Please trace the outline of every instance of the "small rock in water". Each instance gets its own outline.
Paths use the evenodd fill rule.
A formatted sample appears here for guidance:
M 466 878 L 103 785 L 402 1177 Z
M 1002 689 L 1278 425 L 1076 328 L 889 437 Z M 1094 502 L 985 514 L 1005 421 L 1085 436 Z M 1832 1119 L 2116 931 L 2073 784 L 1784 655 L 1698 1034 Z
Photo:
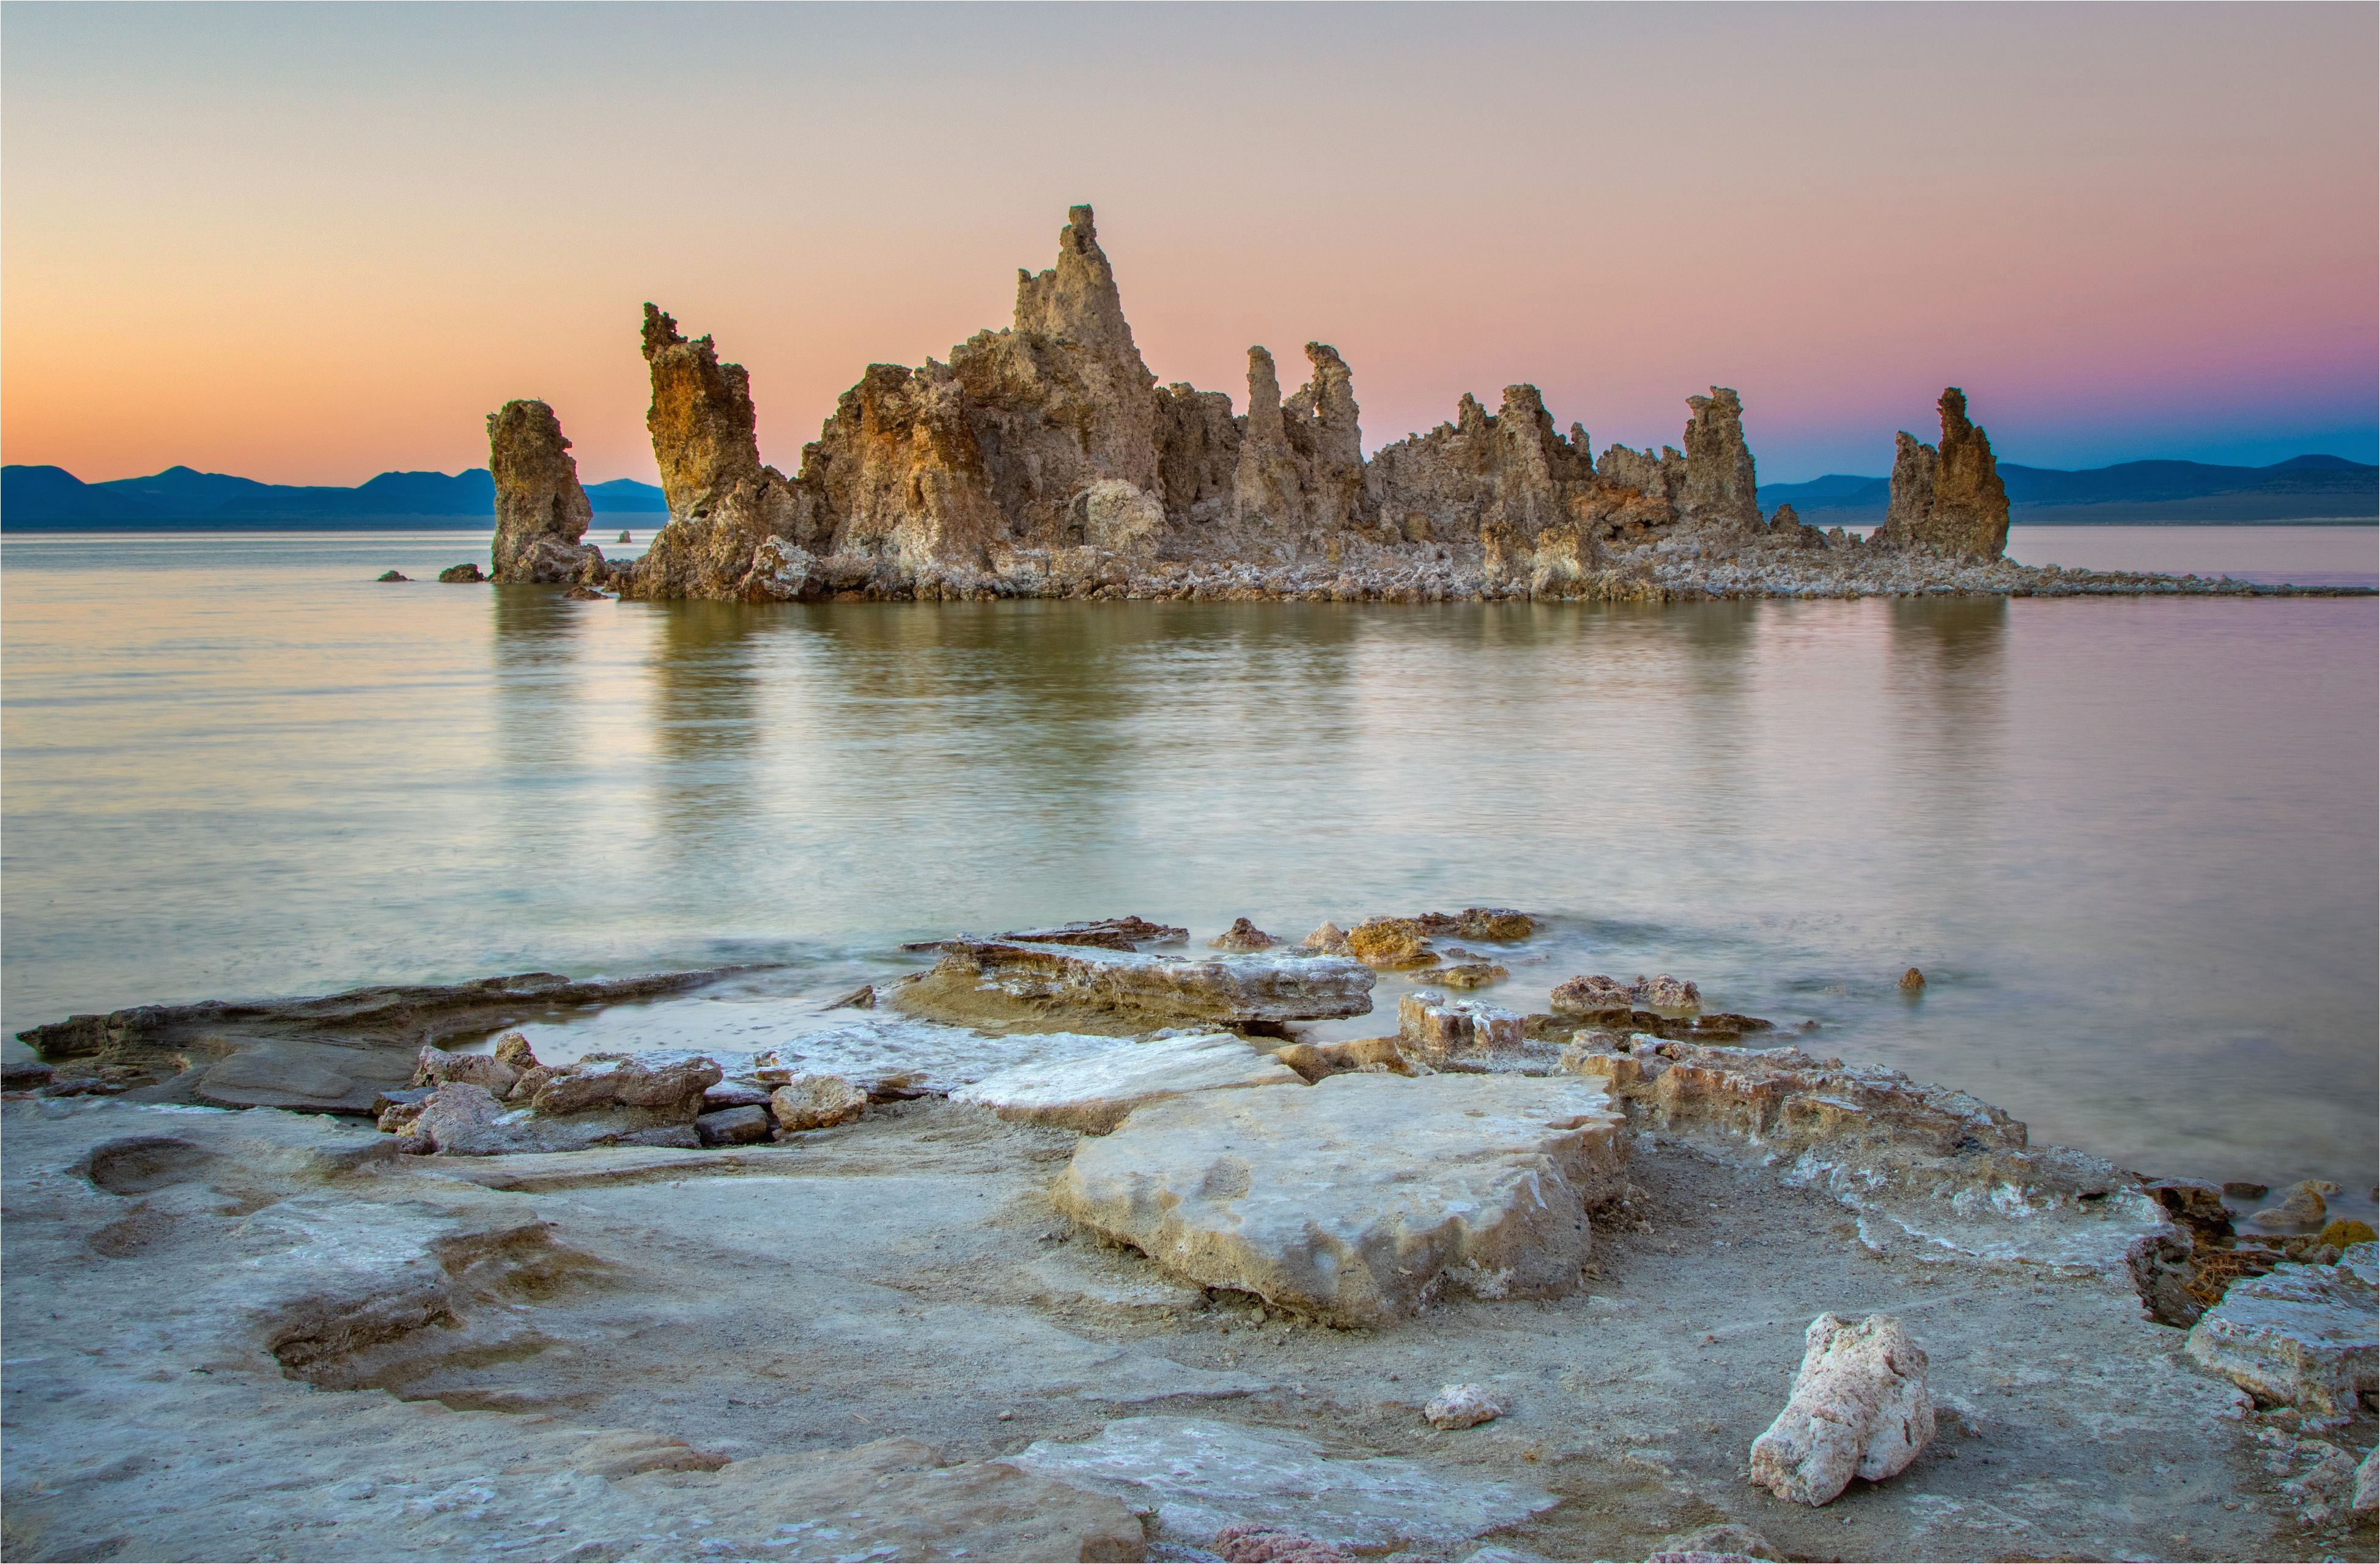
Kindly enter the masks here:
M 1660 1009 L 1699 1009 L 1701 999 L 1697 984 L 1662 974 L 1651 978 L 1639 976 L 1631 992 L 1636 1002 Z
M 1934 1411 L 1925 1385 L 1927 1358 L 1892 1315 L 1872 1315 L 1856 1324 L 1829 1312 L 1816 1317 L 1806 1331 L 1806 1351 L 1788 1406 L 1751 1447 L 1750 1479 L 1783 1498 L 1815 1507 L 1830 1502 L 1855 1476 L 1877 1482 L 1908 1467 L 1934 1433 Z
M 617 535 L 616 543 L 626 544 L 632 542 L 632 536 L 629 529 L 625 528 Z
M 876 1006 L 877 995 L 874 984 L 864 984 L 821 1007 L 821 1012 L 844 1009 L 872 1009 Z
M 396 570 L 391 569 L 375 579 L 380 582 L 406 582 L 411 579 Z
M 486 581 L 488 577 L 475 562 L 468 562 L 441 570 L 437 578 L 442 583 L 475 583 Z
M 1424 1408 L 1424 1417 L 1434 1428 L 1448 1431 L 1468 1428 L 1501 1416 L 1504 1408 L 1492 1398 L 1484 1387 L 1473 1384 L 1445 1386 Z
M 2268 1229 L 2316 1229 L 2323 1225 L 2326 1216 L 2325 1195 L 2338 1193 L 2338 1185 L 2326 1180 L 2305 1180 L 2291 1185 L 2283 1191 L 2280 1204 L 2254 1213 L 2248 1220 L 2258 1226 Z
M 1245 916 L 1237 917 L 1226 932 L 1209 942 L 1210 948 L 1234 952 L 1251 952 L 1269 949 L 1281 942 L 1258 928 Z
M 1304 944 L 1305 948 L 1333 954 L 1344 954 L 1348 952 L 1347 935 L 1334 922 L 1325 921 L 1305 938 Z
M 1553 988 L 1548 1003 L 1554 1014 L 1604 1016 L 1616 1012 L 1623 1015 L 1633 1007 L 1634 998 L 1631 990 L 1606 975 L 1574 976 Z
M 1480 962 L 1447 965 L 1428 975 L 1432 981 L 1461 988 L 1475 988 L 1504 980 L 1510 976 L 1509 970 L 1500 964 Z
M 565 595 L 570 599 L 579 600 L 605 600 L 608 594 L 589 586 L 581 584 L 572 586 Z
M 839 1075 L 804 1074 L 776 1089 L 771 1099 L 771 1109 L 782 1131 L 797 1132 L 834 1126 L 856 1119 L 863 1113 L 868 1102 L 867 1094 L 848 1080 Z
M 2244 1199 L 2260 1199 L 2269 1193 L 2269 1186 L 2263 1183 L 2244 1181 L 2227 1181 L 2221 1186 L 2224 1195 L 2230 1198 Z
M 1345 935 L 1347 952 L 1371 967 L 1393 969 L 1432 964 L 1438 959 L 1415 920 L 1386 917 L 1364 920 Z
M 1912 966 L 1905 971 L 1899 980 L 1899 987 L 1905 991 L 1915 991 L 1925 988 L 1926 979 L 1920 969 Z

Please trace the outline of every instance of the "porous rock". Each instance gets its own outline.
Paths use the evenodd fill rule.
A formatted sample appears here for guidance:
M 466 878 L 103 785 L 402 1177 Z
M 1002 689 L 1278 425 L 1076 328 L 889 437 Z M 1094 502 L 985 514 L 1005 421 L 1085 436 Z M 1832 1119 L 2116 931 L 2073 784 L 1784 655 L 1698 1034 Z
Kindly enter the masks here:
M 1250 954 L 1210 957 L 1173 956 L 1081 946 L 996 941 L 951 941 L 924 984 L 995 990 L 1013 999 L 1236 1025 L 1359 1015 L 1370 1010 L 1374 974 L 1359 963 L 1329 956 Z
M 1022 1065 L 990 1075 L 952 1094 L 953 1100 L 981 1104 L 1002 1119 L 1048 1124 L 1087 1134 L 1105 1134 L 1140 1106 L 1188 1092 L 1305 1085 L 1303 1074 L 1234 1035 L 1226 1033 L 1123 1044 L 1099 1054 Z
M 1969 420 L 1963 390 L 1946 388 L 1939 401 L 1941 443 L 1938 448 L 1920 442 L 1904 430 L 1896 435 L 1896 454 L 1886 520 L 1868 541 L 1871 547 L 1900 549 L 1921 547 L 1954 556 L 1985 561 L 1998 560 L 2005 551 L 2010 504 L 1985 430 Z
M 2326 1423 L 2354 1416 L 2358 1395 L 2380 1391 L 2380 1291 L 2349 1267 L 2283 1264 L 2265 1275 L 2235 1280 L 2191 1329 L 2184 1347 L 2192 1361 L 2228 1378 L 2265 1404 L 2294 1407 L 2310 1421 Z
M 1500 964 L 1482 962 L 1466 962 L 1443 965 L 1433 970 L 1427 976 L 1432 982 L 1458 988 L 1470 989 L 1488 986 L 1510 977 L 1510 970 Z
M 1422 1059 L 1434 1060 L 1468 1053 L 1518 1050 L 1525 1042 L 1524 1018 L 1518 1012 L 1475 1001 L 1452 1000 L 1428 989 L 1416 989 L 1399 997 L 1399 1033 L 1403 1042 Z
M 1598 1089 L 1561 1078 L 1350 1073 L 1327 1076 L 1306 1089 L 1203 1092 L 1152 1103 L 1133 1113 L 1110 1135 L 1082 1142 L 1051 1196 L 1061 1212 L 1104 1236 L 1135 1245 L 1162 1267 L 1208 1286 L 1231 1288 L 1348 1324 L 1384 1324 L 1409 1315 L 1449 1284 L 1488 1296 L 1567 1292 L 1592 1246 L 1586 1209 L 1609 1193 L 1626 1157 L 1620 1119 Z
M 1243 952 L 1269 949 L 1281 941 L 1258 928 L 1247 918 L 1243 916 L 1235 919 L 1228 929 L 1210 942 L 1210 948 Z
M 592 517 L 591 504 L 581 485 L 570 446 L 551 406 L 542 401 L 515 400 L 487 417 L 491 472 L 494 481 L 496 528 L 492 549 L 494 581 L 561 584 L 604 575 L 601 550 L 580 541 Z
M 843 1076 L 813 1073 L 797 1076 L 773 1092 L 769 1106 L 779 1128 L 786 1132 L 798 1132 L 835 1126 L 861 1117 L 869 1099 L 866 1092 Z
M 1472 1384 L 1444 1386 L 1424 1407 L 1423 1416 L 1434 1427 L 1445 1432 L 1468 1428 L 1501 1416 L 1504 1409 L 1483 1386 Z
M 1805 1353 L 1787 1407 L 1751 1447 L 1750 1479 L 1783 1498 L 1811 1506 L 1824 1505 L 1838 1496 L 1854 1476 L 1879 1482 L 1910 1465 L 1934 1433 L 1934 1411 L 1925 1388 L 1926 1358 L 1895 1317 L 1874 1314 L 1856 1323 L 1831 1313 L 1819 1315 L 1807 1328 Z
M 1555 1506 L 1556 1496 L 1523 1484 L 1484 1480 L 1459 1470 L 1398 1458 L 1333 1459 L 1316 1441 L 1288 1429 L 1168 1416 L 1114 1419 L 1093 1439 L 1074 1444 L 1040 1439 L 1010 1460 L 1021 1469 L 1117 1497 L 1150 1519 L 1150 1538 L 1160 1544 L 1210 1549 L 1230 1527 L 1263 1527 L 1299 1534 L 1370 1556 L 1402 1548 L 1444 1558 L 1455 1546 L 1485 1533 L 1519 1523 Z

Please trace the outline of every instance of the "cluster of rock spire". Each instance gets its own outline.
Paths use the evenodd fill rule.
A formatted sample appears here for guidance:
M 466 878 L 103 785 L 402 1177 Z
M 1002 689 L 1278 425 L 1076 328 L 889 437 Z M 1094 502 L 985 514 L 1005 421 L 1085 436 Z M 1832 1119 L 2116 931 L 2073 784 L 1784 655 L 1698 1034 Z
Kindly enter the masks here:
M 497 579 L 577 582 L 642 598 L 788 599 L 864 588 L 872 594 L 934 595 L 953 585 L 1033 594 L 1172 561 L 1279 568 L 1317 562 L 1377 572 L 1418 555 L 1475 566 L 1479 578 L 1536 595 L 1584 596 L 1611 550 L 1690 532 L 1720 548 L 1763 540 L 1806 548 L 1855 548 L 1857 540 L 1762 516 L 1739 395 L 1725 387 L 1691 398 L 1682 450 L 1609 447 L 1598 459 L 1580 425 L 1558 434 L 1536 386 L 1510 385 L 1493 415 L 1466 393 L 1453 420 L 1364 455 L 1352 370 L 1332 346 L 1307 344 L 1308 379 L 1284 398 L 1271 353 L 1250 348 L 1246 412 L 1235 416 L 1228 394 L 1158 382 L 1139 355 L 1088 205 L 1072 208 L 1053 269 L 1019 273 L 1013 325 L 978 333 L 920 368 L 873 364 L 840 401 L 791 477 L 760 462 L 747 373 L 648 303 L 641 334 L 653 396 L 647 418 L 670 516 L 641 562 L 613 564 L 579 540 L 590 514 L 557 420 L 542 402 L 514 402 L 488 418 L 498 495 Z M 1997 560 L 2005 540 L 2007 503 L 1985 438 L 1955 389 L 1944 393 L 1940 448 L 1900 435 L 1889 519 L 1870 546 Z

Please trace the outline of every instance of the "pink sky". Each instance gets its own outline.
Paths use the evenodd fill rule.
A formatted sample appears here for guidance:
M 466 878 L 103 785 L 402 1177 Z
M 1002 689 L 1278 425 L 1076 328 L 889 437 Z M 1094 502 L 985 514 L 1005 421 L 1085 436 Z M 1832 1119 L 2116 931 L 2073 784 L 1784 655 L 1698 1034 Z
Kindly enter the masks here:
M 751 368 L 764 455 L 787 469 L 868 361 L 915 362 L 1009 316 L 1016 266 L 1048 266 L 1069 203 L 1091 200 L 1150 368 L 1245 399 L 1245 348 L 1262 342 L 1290 367 L 1313 337 L 1347 357 L 1373 447 L 1524 379 L 1601 443 L 1676 442 L 1689 394 L 1736 385 L 1764 479 L 1888 470 L 1895 428 L 1927 431 L 1939 388 L 1961 383 L 2005 459 L 2066 467 L 2154 455 L 2264 462 L 2308 450 L 2380 455 L 2379 10 L 2368 5 L 1479 7 L 34 6 L 0 16 L 0 455 L 104 479 L 184 464 L 273 480 L 354 483 L 379 470 L 483 465 L 483 414 L 513 395 L 552 402 L 590 479 L 651 476 L 637 318 L 650 297 Z

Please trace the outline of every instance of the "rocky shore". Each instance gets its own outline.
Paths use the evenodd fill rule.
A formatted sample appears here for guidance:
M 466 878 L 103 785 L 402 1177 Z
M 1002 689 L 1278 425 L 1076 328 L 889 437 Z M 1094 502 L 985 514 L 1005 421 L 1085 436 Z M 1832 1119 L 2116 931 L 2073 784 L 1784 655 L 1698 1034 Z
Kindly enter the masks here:
M 762 1047 L 576 1053 L 555 1042 L 621 1007 L 687 1005 L 750 970 L 590 983 L 541 975 L 276 1002 L 140 1008 L 36 1028 L 11 1045 L 6 1077 L 6 1550 L 23 1558 L 2320 1558 L 2372 1550 L 2376 1278 L 2371 1230 L 2325 1209 L 2336 1185 L 2232 1192 L 2031 1143 L 2022 1123 L 1961 1092 L 1825 1055 L 1809 1029 L 1732 1012 L 1670 975 L 1516 985 L 1539 930 L 1524 912 L 1481 909 L 1326 924 L 1302 941 L 1238 923 L 1202 945 L 1184 928 L 1130 918 L 936 940 L 903 976 L 832 995 Z M 1374 1014 L 1377 1036 L 1325 1038 L 1310 1027 Z
M 1013 323 L 953 346 L 947 363 L 868 366 L 789 475 L 761 463 L 748 373 L 648 303 L 640 336 L 652 395 L 647 421 L 670 515 L 640 559 L 613 562 L 583 539 L 591 513 L 555 413 L 542 401 L 512 401 L 487 418 L 497 511 L 492 580 L 560 584 L 583 596 L 770 601 L 1037 599 L 1431 602 L 1525 600 L 1650 602 L 1742 596 L 2325 594 L 2363 589 L 2272 588 L 2218 579 L 2021 566 L 2004 558 L 2009 504 L 1988 439 L 1957 387 L 1940 397 L 1938 444 L 1898 433 L 1887 521 L 1867 538 L 1803 526 L 1789 505 L 1763 516 L 1739 394 L 1722 386 L 1691 397 L 1680 447 L 1595 451 L 1584 427 L 1560 431 L 1535 385 L 1506 386 L 1495 413 L 1466 393 L 1450 421 L 1364 455 L 1353 370 L 1331 346 L 1307 343 L 1308 381 L 1285 398 L 1270 351 L 1251 347 L 1245 412 L 1225 394 L 1160 382 L 1140 357 L 1088 206 L 1072 208 L 1052 269 L 1019 274 Z

